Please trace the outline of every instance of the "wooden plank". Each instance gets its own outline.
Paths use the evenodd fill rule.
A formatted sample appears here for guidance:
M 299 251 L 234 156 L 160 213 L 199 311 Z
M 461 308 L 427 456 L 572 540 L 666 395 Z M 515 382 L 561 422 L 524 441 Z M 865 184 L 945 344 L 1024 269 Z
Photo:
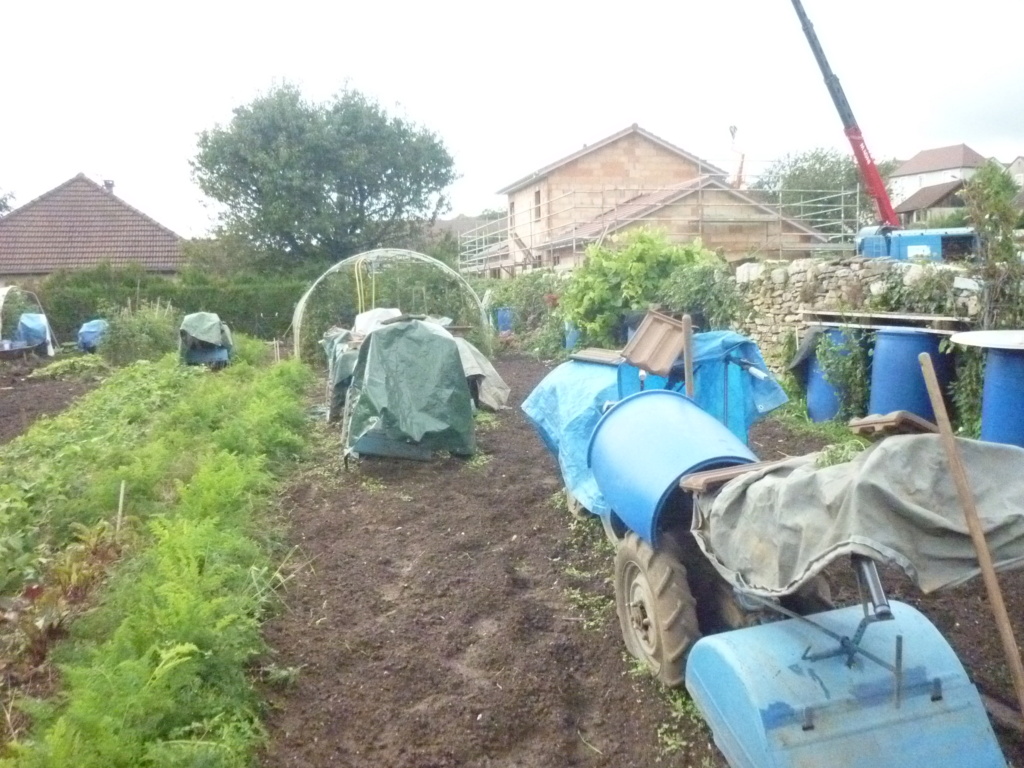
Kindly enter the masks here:
M 917 313 L 864 312 L 836 310 L 826 310 L 800 309 L 800 314 L 806 317 L 811 316 L 849 318 L 873 318 L 914 321 L 930 321 L 953 322 L 970 324 L 970 319 L 965 317 Z
M 684 475 L 678 483 L 681 489 L 698 493 L 703 493 L 723 485 L 733 479 L 745 474 L 782 464 L 785 460 L 751 463 L 716 469 Z
M 897 327 L 890 324 L 881 325 L 877 324 L 855 323 L 847 322 L 813 321 L 812 324 L 816 326 L 827 327 L 855 328 L 871 330 L 876 330 Z M 933 334 L 938 335 L 951 336 L 960 332 L 958 329 L 945 329 L 929 327 L 923 329 Z M 915 326 L 898 326 L 901 327 L 917 327 Z
M 882 437 L 899 434 L 917 434 L 938 433 L 938 427 L 933 423 L 913 413 L 901 410 L 882 415 L 873 415 L 849 421 L 847 426 L 856 434 L 867 437 Z
M 614 350 L 599 348 L 585 348 L 573 353 L 568 357 L 573 360 L 611 365 L 618 365 L 623 358 L 621 350 Z

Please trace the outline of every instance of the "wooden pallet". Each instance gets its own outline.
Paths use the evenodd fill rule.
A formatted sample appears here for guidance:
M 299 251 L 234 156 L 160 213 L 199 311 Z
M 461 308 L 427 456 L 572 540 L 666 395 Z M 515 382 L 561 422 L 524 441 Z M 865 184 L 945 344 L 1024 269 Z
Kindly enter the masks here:
M 933 423 L 911 412 L 901 410 L 882 415 L 873 415 L 858 419 L 851 420 L 847 425 L 855 434 L 869 438 L 881 438 L 893 435 L 938 433 L 938 427 Z
M 681 489 L 697 493 L 704 493 L 717 488 L 725 484 L 735 478 L 745 474 L 782 464 L 784 461 L 775 461 L 751 463 L 710 470 L 684 475 L 678 483 Z

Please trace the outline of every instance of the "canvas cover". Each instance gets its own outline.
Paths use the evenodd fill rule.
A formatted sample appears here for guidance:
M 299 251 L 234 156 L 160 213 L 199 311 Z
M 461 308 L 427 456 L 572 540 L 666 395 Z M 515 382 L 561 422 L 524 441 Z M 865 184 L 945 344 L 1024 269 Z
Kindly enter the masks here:
M 738 588 L 765 596 L 789 595 L 837 558 L 858 554 L 899 566 L 925 593 L 959 584 L 979 574 L 978 563 L 939 435 L 892 436 L 866 450 L 851 462 L 817 469 L 814 455 L 791 459 L 780 465 L 744 475 L 726 484 L 717 494 L 701 496 L 695 506 L 693 530 L 699 544 L 720 573 Z M 1016 568 L 1024 564 L 1024 449 L 1007 445 L 957 439 L 996 568 Z
M 469 341 L 460 337 L 453 337 L 457 346 L 465 377 L 478 381 L 478 398 L 480 407 L 493 411 L 497 411 L 506 407 L 510 393 L 510 389 L 487 358 Z
M 404 455 L 390 449 L 414 445 L 426 451 L 448 451 L 453 454 L 470 455 L 475 451 L 473 407 L 458 348 L 451 334 L 439 325 L 418 320 L 406 320 L 381 326 L 368 335 L 360 347 L 351 382 L 349 412 L 342 431 L 346 434 L 345 450 L 388 455 Z
M 231 349 L 233 345 L 231 334 L 227 324 L 223 323 L 217 314 L 209 312 L 198 312 L 184 316 L 180 328 L 181 344 L 188 349 L 197 341 L 212 345 Z

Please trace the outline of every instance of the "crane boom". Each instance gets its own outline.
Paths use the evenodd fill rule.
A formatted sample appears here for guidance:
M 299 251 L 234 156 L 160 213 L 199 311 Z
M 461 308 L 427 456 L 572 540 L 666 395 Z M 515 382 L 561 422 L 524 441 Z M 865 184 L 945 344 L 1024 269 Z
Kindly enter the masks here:
M 812 25 L 804 9 L 800 0 L 791 0 L 802 25 L 803 30 L 824 78 L 827 88 L 844 126 L 844 131 L 850 143 L 856 161 L 868 193 L 874 202 L 879 219 L 883 224 L 894 227 L 900 227 L 899 218 L 895 212 L 878 169 L 872 157 L 838 78 L 831 69 Z

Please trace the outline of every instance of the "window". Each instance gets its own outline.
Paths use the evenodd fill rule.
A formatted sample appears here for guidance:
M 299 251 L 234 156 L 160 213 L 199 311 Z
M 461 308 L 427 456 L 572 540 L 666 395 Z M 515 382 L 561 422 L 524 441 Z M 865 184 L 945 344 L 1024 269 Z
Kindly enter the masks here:
M 510 201 L 509 204 L 508 214 L 509 218 L 509 225 L 514 227 L 515 223 L 515 205 L 514 201 Z
M 539 189 L 535 191 L 534 198 L 534 217 L 535 221 L 539 221 L 541 218 L 541 192 Z
M 560 254 L 556 254 L 558 253 L 552 255 L 552 266 L 559 266 L 560 264 L 561 259 Z

